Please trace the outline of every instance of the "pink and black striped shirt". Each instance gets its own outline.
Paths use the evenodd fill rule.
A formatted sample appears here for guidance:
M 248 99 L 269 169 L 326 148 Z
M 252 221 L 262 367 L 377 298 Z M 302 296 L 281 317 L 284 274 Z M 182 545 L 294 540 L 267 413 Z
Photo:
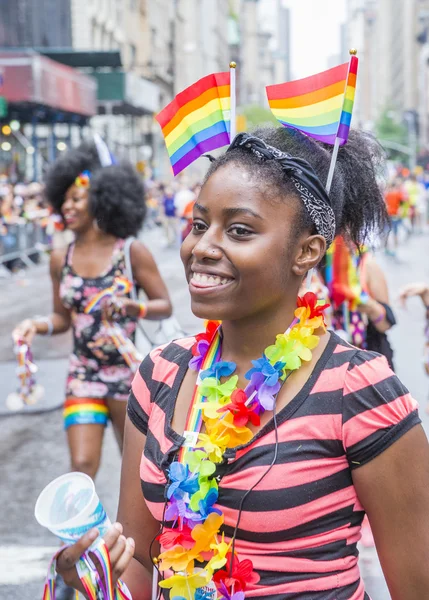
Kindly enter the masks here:
M 359 573 L 357 545 L 364 513 L 353 484 L 352 471 L 369 462 L 420 422 L 416 402 L 388 366 L 385 357 L 354 348 L 333 334 L 304 388 L 277 414 L 279 445 L 276 464 L 245 500 L 237 534 L 236 550 L 241 559 L 250 558 L 260 577 L 259 583 L 246 589 L 246 598 L 278 600 L 369 600 Z M 141 463 L 141 482 L 146 503 L 155 518 L 162 521 L 167 470 L 184 438 L 170 427 L 179 389 L 187 370 L 194 338 L 185 338 L 154 350 L 143 362 L 134 379 L 128 406 L 128 414 L 133 424 L 148 437 Z M 220 477 L 218 505 L 225 517 L 224 532 L 230 538 L 236 525 L 241 498 L 266 470 L 272 460 L 275 447 L 274 423 L 272 419 L 246 445 L 227 451 L 226 459 L 215 474 Z

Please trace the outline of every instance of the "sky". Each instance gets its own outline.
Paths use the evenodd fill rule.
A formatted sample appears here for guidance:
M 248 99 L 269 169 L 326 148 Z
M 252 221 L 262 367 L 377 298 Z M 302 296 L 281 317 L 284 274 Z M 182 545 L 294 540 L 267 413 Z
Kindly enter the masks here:
M 328 58 L 333 55 L 338 54 L 340 50 L 340 25 L 345 21 L 346 5 L 346 0 L 282 0 L 284 5 L 291 9 L 291 74 L 293 79 L 305 77 L 328 68 Z M 272 21 L 277 0 L 262 0 L 260 8 L 263 12 L 263 20 Z

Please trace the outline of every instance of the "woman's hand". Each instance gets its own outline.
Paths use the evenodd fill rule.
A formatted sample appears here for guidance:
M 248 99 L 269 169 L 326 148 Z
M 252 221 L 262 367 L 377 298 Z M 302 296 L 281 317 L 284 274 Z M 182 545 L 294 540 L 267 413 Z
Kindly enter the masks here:
M 19 324 L 12 332 L 12 337 L 15 344 L 20 340 L 24 341 L 28 345 L 30 346 L 32 342 L 34 337 L 37 333 L 37 329 L 36 325 L 34 321 L 30 319 L 26 319 Z
M 81 592 L 84 591 L 76 570 L 76 564 L 81 556 L 87 551 L 98 536 L 98 529 L 92 529 L 78 540 L 75 544 L 64 549 L 58 556 L 57 561 L 56 569 L 67 585 Z M 132 538 L 126 538 L 122 534 L 123 529 L 121 523 L 115 523 L 108 531 L 103 538 L 109 551 L 111 564 L 113 585 L 115 586 L 118 580 L 122 575 L 128 566 L 134 554 L 135 544 Z
M 116 321 L 126 316 L 138 318 L 140 311 L 140 304 L 127 297 L 117 296 L 113 296 L 109 301 L 105 302 L 102 311 L 102 316 L 103 320 L 112 321 Z
M 429 285 L 422 283 L 413 283 L 407 285 L 403 287 L 400 293 L 400 299 L 402 306 L 406 307 L 405 306 L 407 298 L 414 296 L 420 296 L 426 308 L 429 306 Z

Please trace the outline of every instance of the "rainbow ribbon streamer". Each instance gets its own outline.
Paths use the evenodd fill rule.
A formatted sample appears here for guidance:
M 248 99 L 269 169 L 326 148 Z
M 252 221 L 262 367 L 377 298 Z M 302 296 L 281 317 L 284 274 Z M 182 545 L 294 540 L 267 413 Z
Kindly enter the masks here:
M 201 430 L 203 421 L 202 416 L 202 409 L 201 404 L 206 401 L 206 397 L 199 392 L 200 386 L 196 385 L 194 391 L 192 401 L 188 413 L 185 427 L 184 436 L 186 440 L 179 450 L 178 461 L 184 465 L 186 454 L 195 444 L 195 437 Z M 214 336 L 201 367 L 201 371 L 211 368 L 215 364 L 221 359 L 221 332 L 220 325 Z
M 94 296 L 90 301 L 84 310 L 85 314 L 89 314 L 97 310 L 100 310 L 102 306 L 104 301 L 116 295 L 124 295 L 130 292 L 132 288 L 133 284 L 127 279 L 122 277 L 115 278 L 112 286 L 101 291 Z
M 28 345 L 22 340 L 19 339 L 15 347 L 15 352 L 18 362 L 17 373 L 20 383 L 19 394 L 25 404 L 32 404 L 35 402 L 31 400 L 31 394 L 35 385 L 35 380 L 34 375 L 37 371 L 37 368 L 33 362 L 33 359 L 31 351 Z
M 130 339 L 125 336 L 120 326 L 116 323 L 111 323 L 105 320 L 104 319 L 103 323 L 109 336 L 112 340 L 118 351 L 123 357 L 130 369 L 135 373 L 139 367 L 143 357 L 138 351 L 136 347 Z
M 79 560 L 76 566 L 78 575 L 87 595 L 90 600 L 100 600 L 99 591 L 103 600 L 132 600 L 131 594 L 125 583 L 118 579 L 116 588 L 114 588 L 112 578 L 110 556 L 106 544 L 102 538 L 97 542 L 97 546 L 90 552 L 86 552 Z M 45 583 L 42 600 L 55 600 L 55 586 L 56 566 L 57 556 L 64 550 L 64 546 L 55 554 L 50 563 Z M 99 573 L 94 563 L 94 558 L 99 566 L 102 576 L 100 577 Z

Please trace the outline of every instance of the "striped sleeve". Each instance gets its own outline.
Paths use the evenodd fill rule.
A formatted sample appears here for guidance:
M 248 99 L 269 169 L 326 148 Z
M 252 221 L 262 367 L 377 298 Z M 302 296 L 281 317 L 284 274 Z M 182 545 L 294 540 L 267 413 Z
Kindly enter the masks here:
M 149 354 L 142 362 L 138 370 L 135 374 L 132 384 L 127 407 L 127 412 L 131 421 L 140 432 L 147 435 L 149 417 L 151 410 L 151 386 L 153 367 L 153 361 Z
M 369 462 L 385 450 L 413 427 L 421 422 L 418 413 L 418 404 L 405 387 L 390 368 L 384 356 L 364 351 L 358 351 L 350 362 L 344 381 L 342 416 L 342 434 L 343 444 L 351 469 L 357 468 Z

